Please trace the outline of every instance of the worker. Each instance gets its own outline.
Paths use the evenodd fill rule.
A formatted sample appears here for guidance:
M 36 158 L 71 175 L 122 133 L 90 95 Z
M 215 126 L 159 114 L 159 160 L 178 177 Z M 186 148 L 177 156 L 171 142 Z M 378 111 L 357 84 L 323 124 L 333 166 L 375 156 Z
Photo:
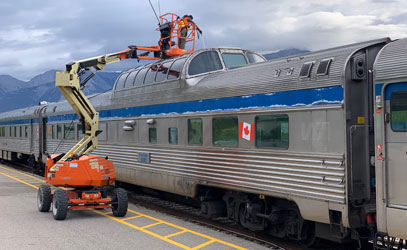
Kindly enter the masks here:
M 202 32 L 199 28 L 193 21 L 193 16 L 191 15 L 184 15 L 181 20 L 180 22 L 180 26 L 181 30 L 180 31 L 180 35 L 181 35 L 178 42 L 180 50 L 181 49 L 185 49 L 186 42 L 186 38 L 188 33 L 188 29 L 194 25 L 195 25 L 199 33 L 202 34 Z

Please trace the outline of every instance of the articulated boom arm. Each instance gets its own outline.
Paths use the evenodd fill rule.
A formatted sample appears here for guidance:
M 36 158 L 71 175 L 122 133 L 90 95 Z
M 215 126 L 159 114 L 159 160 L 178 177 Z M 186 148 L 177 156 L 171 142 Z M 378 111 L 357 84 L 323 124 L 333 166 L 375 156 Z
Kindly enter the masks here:
M 114 63 L 120 61 L 121 59 L 134 58 L 135 56 L 135 49 L 131 48 L 126 50 L 115 53 L 105 55 L 73 62 L 66 65 L 66 70 L 63 72 L 56 72 L 56 85 L 77 114 L 82 124 L 84 131 L 84 137 L 68 152 L 57 161 L 67 161 L 73 155 L 81 156 L 81 155 L 90 153 L 97 147 L 98 143 L 97 137 L 98 135 L 98 123 L 99 115 L 85 95 L 83 93 L 81 89 L 86 83 L 95 73 L 91 73 L 83 82 L 80 82 L 80 76 L 87 70 L 94 68 L 96 71 L 104 69 L 106 64 Z M 54 169 L 55 165 L 49 170 L 51 171 Z

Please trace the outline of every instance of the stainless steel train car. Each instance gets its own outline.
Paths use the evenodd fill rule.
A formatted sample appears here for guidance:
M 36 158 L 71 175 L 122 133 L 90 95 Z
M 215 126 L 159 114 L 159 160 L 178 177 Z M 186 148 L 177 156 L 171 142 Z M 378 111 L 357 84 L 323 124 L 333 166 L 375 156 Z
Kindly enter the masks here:
M 407 138 L 407 39 L 392 41 L 388 38 L 375 40 L 269 61 L 255 52 L 232 48 L 205 49 L 173 59 L 167 59 L 123 72 L 111 92 L 90 96 L 101 117 L 99 143 L 96 154 L 109 157 L 115 164 L 118 180 L 140 186 L 190 197 L 200 201 L 202 213 L 209 217 L 226 216 L 255 231 L 264 231 L 274 236 L 295 239 L 309 245 L 319 238 L 342 242 L 352 239 L 374 241 L 377 247 L 388 245 L 393 238 L 407 239 L 407 199 L 405 195 L 407 172 L 405 165 Z M 41 105 L 0 114 L 0 158 L 13 161 L 28 161 L 33 168 L 41 170 L 47 154 L 65 152 L 81 137 L 81 125 L 66 101 Z

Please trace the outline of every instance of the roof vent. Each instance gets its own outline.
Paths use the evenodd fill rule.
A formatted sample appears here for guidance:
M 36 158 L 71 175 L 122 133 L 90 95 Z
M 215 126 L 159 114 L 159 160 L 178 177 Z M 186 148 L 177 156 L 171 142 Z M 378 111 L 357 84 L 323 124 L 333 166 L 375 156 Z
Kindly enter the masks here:
M 325 59 L 321 60 L 318 66 L 316 74 L 320 76 L 323 75 L 328 75 L 329 67 L 331 63 L 332 59 Z
M 315 62 L 307 62 L 303 64 L 300 71 L 300 78 L 310 78 L 310 75 L 312 67 L 314 63 Z

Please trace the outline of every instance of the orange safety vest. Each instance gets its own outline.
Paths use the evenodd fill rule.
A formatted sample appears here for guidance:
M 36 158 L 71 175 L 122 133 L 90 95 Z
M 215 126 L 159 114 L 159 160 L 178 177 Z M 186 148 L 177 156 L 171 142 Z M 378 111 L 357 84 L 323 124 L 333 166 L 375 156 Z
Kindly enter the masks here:
M 188 17 L 184 17 L 186 18 L 181 19 L 180 23 L 181 25 L 181 29 L 183 28 L 187 28 L 191 25 L 190 24 L 188 21 Z

